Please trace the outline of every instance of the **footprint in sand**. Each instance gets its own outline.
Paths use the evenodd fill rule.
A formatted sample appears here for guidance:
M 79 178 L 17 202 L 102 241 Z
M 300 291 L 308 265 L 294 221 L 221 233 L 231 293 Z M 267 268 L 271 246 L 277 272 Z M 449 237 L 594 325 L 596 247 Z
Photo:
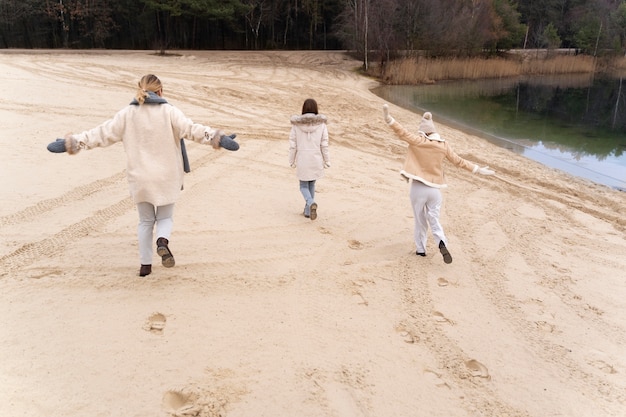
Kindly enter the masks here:
M 589 364 L 604 372 L 608 374 L 613 374 L 617 373 L 617 372 L 613 366 L 601 360 L 596 360 L 598 361 L 593 361 L 589 362 Z
M 406 343 L 412 344 L 417 342 L 419 341 L 419 337 L 414 335 L 407 331 L 402 331 L 401 330 L 400 335 Z
M 162 403 L 165 411 L 172 416 L 185 416 L 187 415 L 192 416 L 197 415 L 197 408 L 194 403 L 194 402 L 190 395 L 177 391 L 169 391 L 164 394 Z
M 432 314 L 434 320 L 438 322 L 446 322 L 452 325 L 454 325 L 454 322 L 451 320 L 445 317 L 444 314 L 438 311 L 433 311 Z
M 363 248 L 363 244 L 357 240 L 351 240 L 347 242 L 350 249 L 359 250 Z
M 459 281 L 457 280 L 453 281 L 449 281 L 449 280 L 443 277 L 439 277 L 438 279 L 437 277 L 437 285 L 440 287 L 446 287 L 448 286 L 459 287 Z
M 159 334 L 163 332 L 166 322 L 166 318 L 164 314 L 158 313 L 154 313 L 149 317 L 145 326 L 143 327 L 147 330 L 153 333 Z
M 476 360 L 471 359 L 465 362 L 466 366 L 470 372 L 471 376 L 476 377 L 488 379 L 490 380 L 491 378 L 487 368 L 483 364 Z
M 555 326 L 545 321 L 535 321 L 535 323 L 538 329 L 548 333 L 553 333 L 555 330 Z
M 439 373 L 430 369 L 426 369 L 425 368 L 424 373 L 426 375 L 427 379 L 430 379 L 435 386 L 442 388 L 446 388 L 451 389 L 450 385 L 445 382 L 442 378 L 442 374 Z

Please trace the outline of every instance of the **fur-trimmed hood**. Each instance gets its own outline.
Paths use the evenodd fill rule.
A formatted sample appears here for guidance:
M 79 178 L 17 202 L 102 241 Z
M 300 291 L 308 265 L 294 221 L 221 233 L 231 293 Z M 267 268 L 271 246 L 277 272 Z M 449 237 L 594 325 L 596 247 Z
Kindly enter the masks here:
M 291 116 L 290 120 L 292 124 L 312 124 L 316 125 L 322 123 L 327 123 L 327 117 L 323 114 L 306 113 L 301 115 L 295 115 Z

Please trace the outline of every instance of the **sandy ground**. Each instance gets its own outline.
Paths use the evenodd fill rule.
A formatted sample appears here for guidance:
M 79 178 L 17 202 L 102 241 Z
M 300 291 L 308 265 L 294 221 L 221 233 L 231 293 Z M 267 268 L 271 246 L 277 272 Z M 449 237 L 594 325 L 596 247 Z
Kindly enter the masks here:
M 6 51 L 0 53 L 0 118 L 2 129 L 0 208 L 0 417 L 156 416 L 299 417 L 625 416 L 626 408 L 626 194 L 574 178 L 440 124 L 438 129 L 462 157 L 496 169 L 498 175 L 484 178 L 450 166 L 441 218 L 455 262 L 445 265 L 430 237 L 427 258 L 415 256 L 407 185 L 398 175 L 406 148 L 382 122 L 382 100 L 369 91 L 377 82 L 357 75 L 358 63 L 337 52 L 189 52 L 181 56 L 158 57 L 149 52 L 41 53 Z M 196 121 L 239 134 L 241 148 L 236 154 L 188 143 L 192 169 L 176 209 L 171 248 L 176 257 L 177 267 L 164 269 L 155 254 L 153 275 L 138 278 L 137 213 L 127 193 L 124 150 L 120 144 L 71 156 L 47 153 L 46 144 L 58 136 L 97 126 L 130 101 L 139 78 L 146 73 L 155 73 L 164 81 L 166 98 Z M 313 222 L 302 216 L 303 203 L 294 171 L 287 165 L 289 119 L 309 96 L 315 98 L 329 119 L 332 166 L 318 183 L 319 218 Z M 416 130 L 420 116 L 390 104 L 393 117 Z

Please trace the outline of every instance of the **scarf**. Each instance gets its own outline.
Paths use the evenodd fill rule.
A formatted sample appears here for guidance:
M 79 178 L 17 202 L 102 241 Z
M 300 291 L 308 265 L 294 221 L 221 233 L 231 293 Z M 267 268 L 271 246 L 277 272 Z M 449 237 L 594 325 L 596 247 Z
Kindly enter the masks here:
M 147 104 L 161 104 L 168 103 L 167 100 L 162 97 L 151 91 L 148 91 L 148 97 L 146 97 L 144 103 Z M 130 105 L 139 105 L 139 103 L 135 97 L 131 102 Z

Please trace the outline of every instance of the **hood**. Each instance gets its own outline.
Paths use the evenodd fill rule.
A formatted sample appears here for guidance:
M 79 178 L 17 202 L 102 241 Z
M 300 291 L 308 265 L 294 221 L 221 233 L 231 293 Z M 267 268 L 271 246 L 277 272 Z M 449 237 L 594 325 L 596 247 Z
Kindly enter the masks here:
M 310 132 L 316 129 L 321 125 L 326 124 L 327 118 L 324 114 L 319 114 L 307 113 L 302 115 L 295 115 L 290 118 L 291 124 L 297 127 L 306 132 Z

